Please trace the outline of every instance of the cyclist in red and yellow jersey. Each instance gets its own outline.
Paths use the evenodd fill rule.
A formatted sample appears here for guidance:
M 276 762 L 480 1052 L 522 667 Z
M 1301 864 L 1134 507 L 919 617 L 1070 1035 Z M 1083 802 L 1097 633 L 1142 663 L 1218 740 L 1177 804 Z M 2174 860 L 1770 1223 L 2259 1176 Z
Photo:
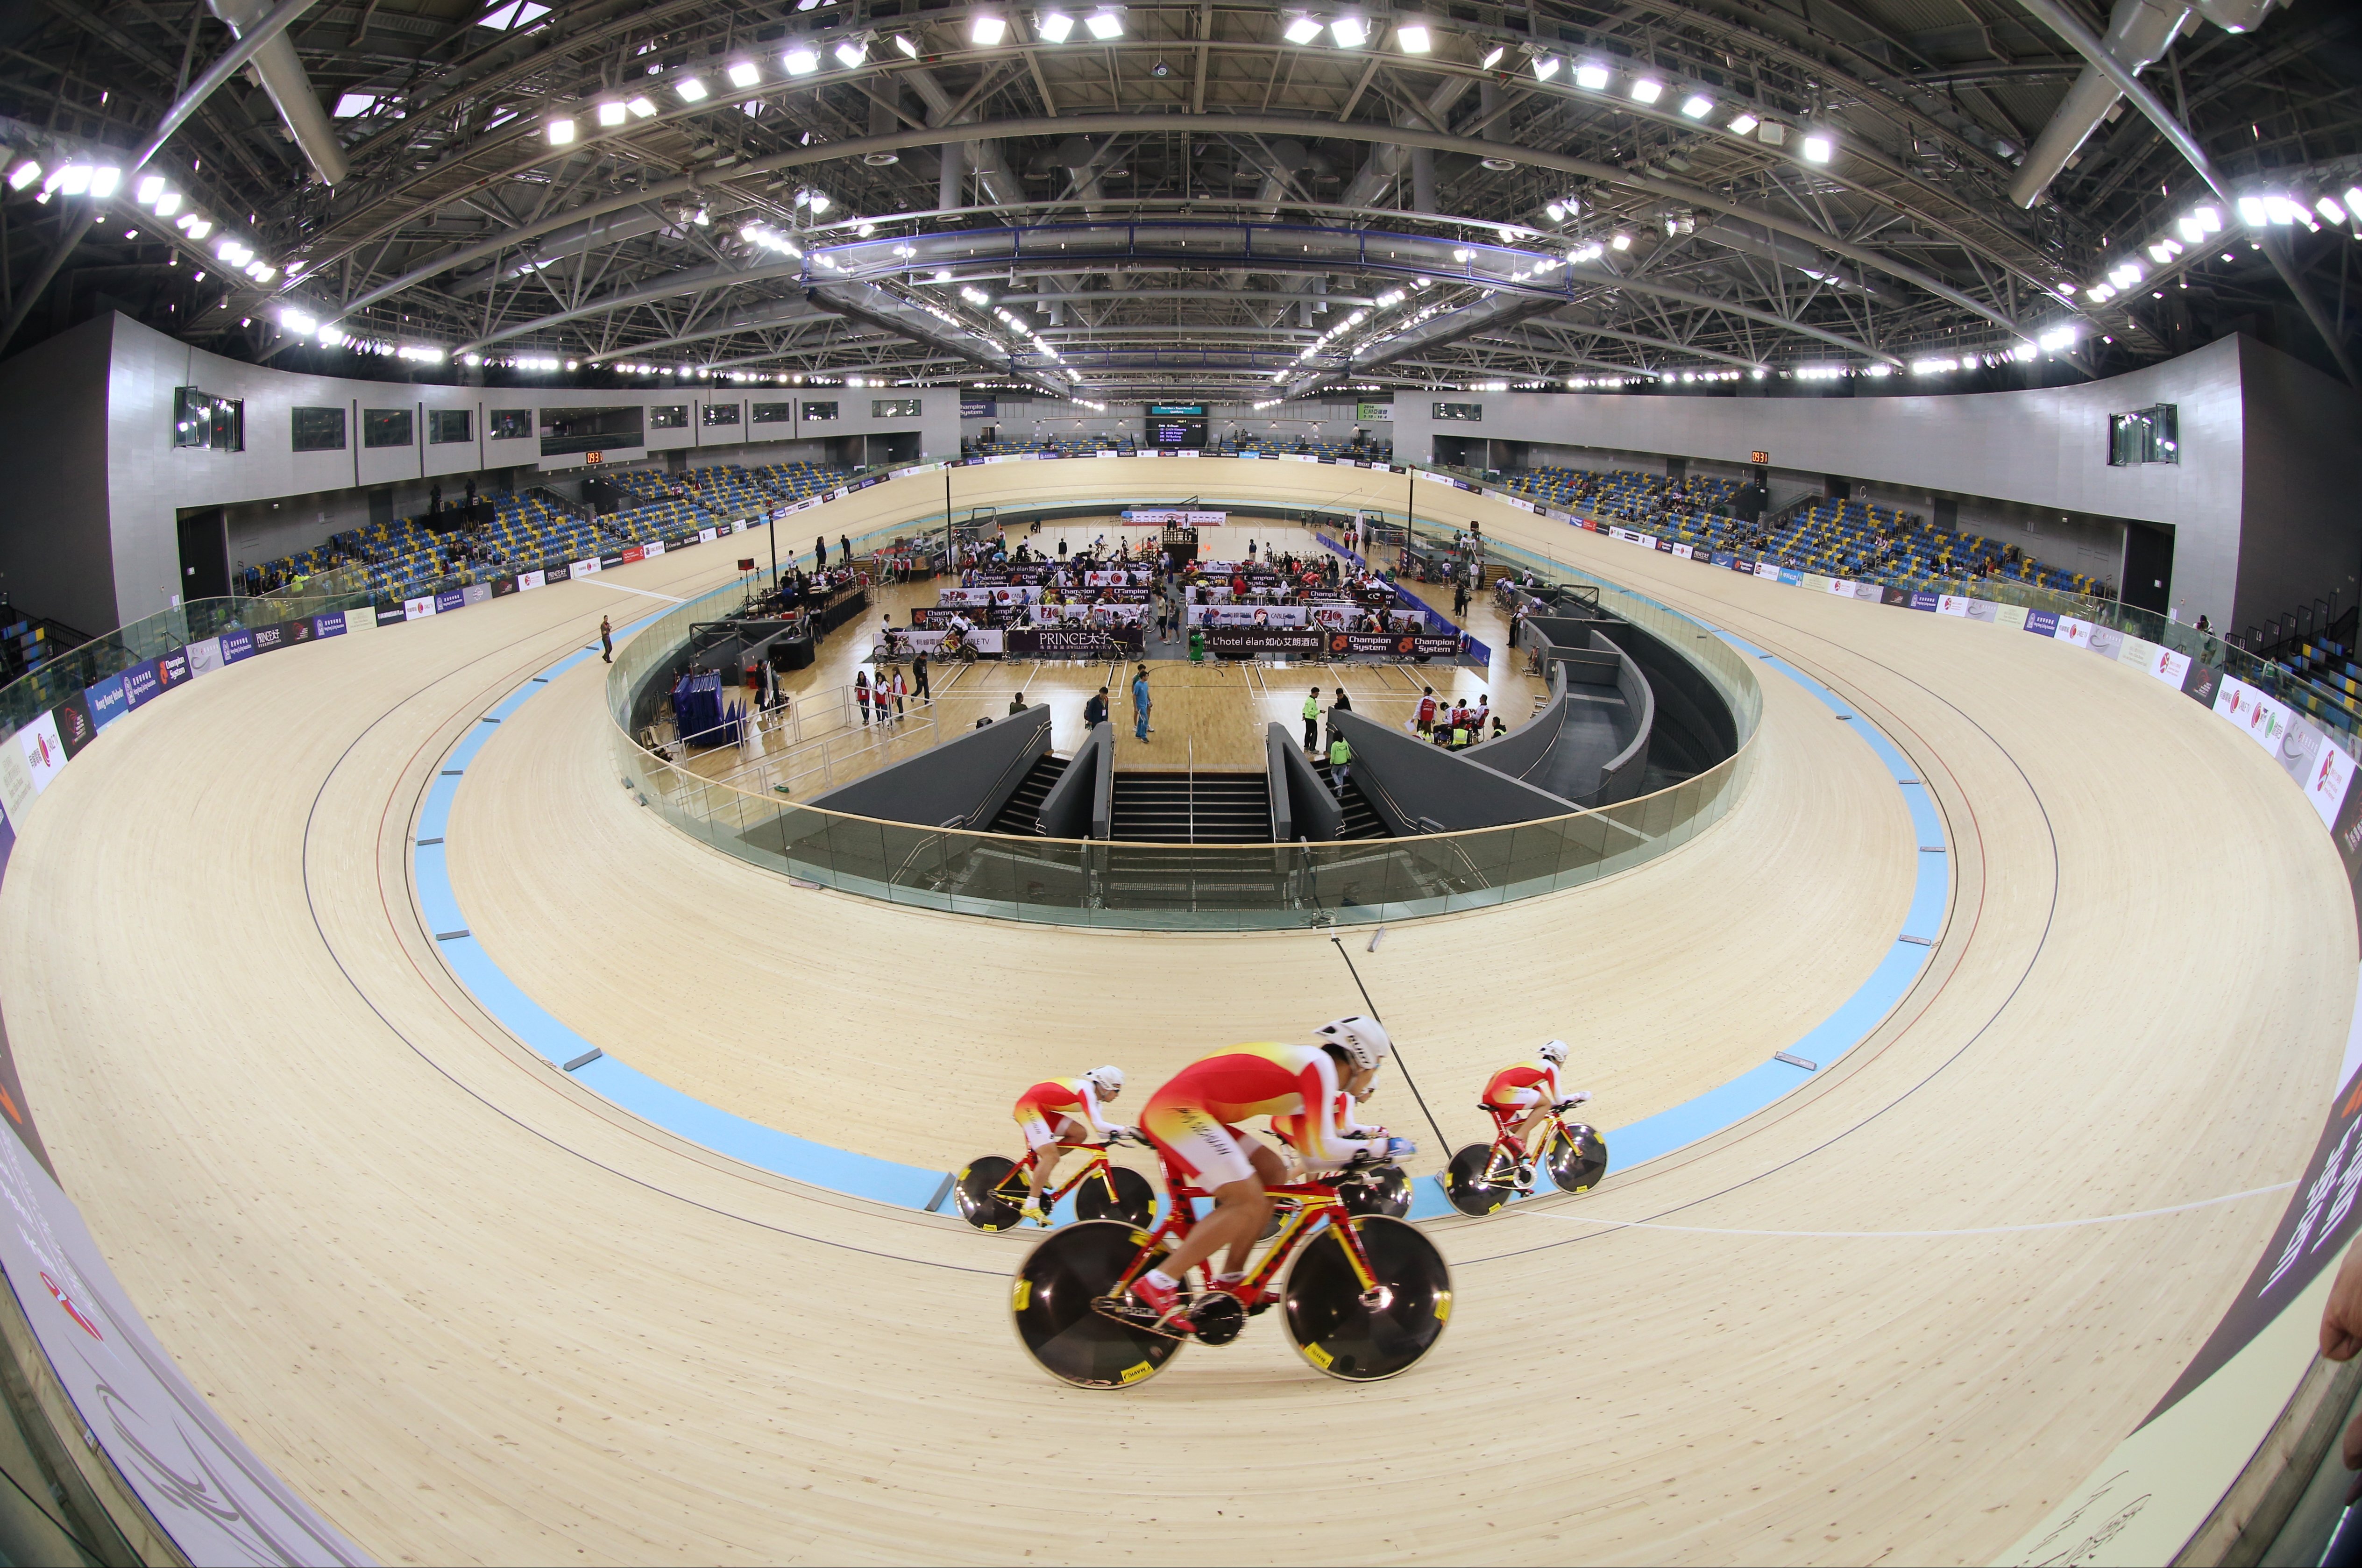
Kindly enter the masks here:
M 1187 1180 L 1215 1198 L 1215 1211 L 1195 1226 L 1177 1249 L 1133 1286 L 1134 1298 L 1159 1315 L 1159 1323 L 1189 1329 L 1180 1291 L 1188 1271 L 1227 1247 L 1226 1270 L 1213 1276 L 1214 1288 L 1232 1288 L 1246 1274 L 1250 1252 L 1271 1214 L 1265 1187 L 1284 1183 L 1287 1175 L 1279 1155 L 1236 1125 L 1257 1114 L 1295 1120 L 1298 1154 L 1310 1166 L 1335 1166 L 1354 1159 L 1398 1160 L 1416 1151 L 1411 1143 L 1375 1128 L 1361 1138 L 1345 1138 L 1337 1121 L 1342 1097 L 1364 1094 L 1391 1047 L 1384 1029 L 1372 1019 L 1358 1016 L 1335 1021 L 1318 1031 L 1319 1044 L 1246 1043 L 1200 1058 L 1155 1092 L 1143 1110 L 1141 1131 Z
M 1032 1085 L 1019 1098 L 1012 1113 L 1034 1158 L 1029 1198 L 1021 1216 L 1045 1227 L 1050 1222 L 1041 1205 L 1041 1195 L 1048 1185 L 1053 1170 L 1067 1149 L 1129 1135 L 1130 1129 L 1105 1121 L 1098 1108 L 1120 1096 L 1125 1079 L 1120 1069 L 1108 1065 L 1072 1080 L 1045 1080 Z
M 1530 1192 L 1532 1183 L 1532 1161 L 1524 1143 L 1532 1129 L 1552 1110 L 1562 1111 L 1590 1099 L 1589 1091 L 1562 1092 L 1557 1073 L 1566 1059 L 1567 1048 L 1562 1041 L 1546 1041 L 1534 1058 L 1497 1071 L 1487 1083 L 1482 1103 L 1504 1117 L 1524 1112 L 1508 1132 L 1520 1148 L 1517 1179 L 1520 1193 Z

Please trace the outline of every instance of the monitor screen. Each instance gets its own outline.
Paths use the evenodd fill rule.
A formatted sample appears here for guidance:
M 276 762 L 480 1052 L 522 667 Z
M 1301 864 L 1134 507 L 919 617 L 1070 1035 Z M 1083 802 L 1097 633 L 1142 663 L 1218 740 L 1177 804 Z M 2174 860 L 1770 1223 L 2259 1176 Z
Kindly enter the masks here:
M 1149 445 L 1155 447 L 1182 448 L 1200 448 L 1206 445 L 1208 431 L 1207 406 L 1202 403 L 1167 403 L 1147 405 L 1146 435 Z

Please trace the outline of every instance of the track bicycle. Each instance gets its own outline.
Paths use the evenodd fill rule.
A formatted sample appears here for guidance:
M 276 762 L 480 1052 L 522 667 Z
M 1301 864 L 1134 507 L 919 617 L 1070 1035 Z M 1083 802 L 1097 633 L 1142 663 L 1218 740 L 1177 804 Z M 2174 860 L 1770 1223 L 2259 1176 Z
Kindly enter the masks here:
M 1154 1214 L 1154 1192 L 1148 1179 L 1136 1171 L 1112 1165 L 1107 1152 L 1118 1140 L 1065 1146 L 1090 1151 L 1081 1167 L 1053 1190 L 1044 1190 L 1042 1206 L 1045 1213 L 1073 1192 L 1077 1216 L 1083 1220 L 1116 1220 L 1131 1225 L 1147 1225 Z M 954 1195 L 962 1216 L 977 1230 L 1000 1231 L 1016 1227 L 1031 1194 L 1031 1177 L 1040 1152 L 1030 1150 L 1021 1162 L 995 1154 L 981 1156 L 970 1162 L 955 1178 Z
M 1476 1217 L 1493 1213 L 1518 1192 L 1520 1149 L 1511 1129 L 1527 1112 L 1503 1110 L 1483 1101 L 1478 1106 L 1495 1120 L 1496 1134 L 1490 1145 L 1470 1143 L 1452 1154 L 1443 1178 L 1447 1198 L 1460 1212 Z M 1608 1153 L 1603 1138 L 1588 1124 L 1565 1121 L 1563 1113 L 1576 1102 L 1568 1100 L 1552 1107 L 1535 1135 L 1543 1152 L 1540 1163 L 1558 1189 L 1571 1194 L 1584 1192 L 1596 1184 L 1607 1167 Z
M 1015 1273 L 1010 1301 L 1014 1327 L 1028 1353 L 1054 1376 L 1079 1387 L 1126 1388 L 1155 1376 L 1190 1340 L 1215 1346 L 1236 1341 L 1249 1319 L 1277 1305 L 1287 1338 L 1308 1364 L 1329 1376 L 1350 1382 L 1376 1382 L 1405 1372 L 1436 1345 L 1452 1312 L 1449 1268 L 1426 1233 L 1399 1218 L 1350 1212 L 1332 1180 L 1305 1180 L 1265 1189 L 1283 1211 L 1278 1231 L 1260 1260 L 1236 1286 L 1201 1288 L 1189 1300 L 1190 1330 L 1155 1327 L 1155 1315 L 1130 1297 L 1131 1286 L 1178 1245 L 1199 1218 L 1197 1202 L 1210 1196 L 1187 1186 L 1167 1162 L 1166 1216 L 1153 1231 L 1109 1220 L 1083 1221 L 1056 1231 L 1037 1244 Z

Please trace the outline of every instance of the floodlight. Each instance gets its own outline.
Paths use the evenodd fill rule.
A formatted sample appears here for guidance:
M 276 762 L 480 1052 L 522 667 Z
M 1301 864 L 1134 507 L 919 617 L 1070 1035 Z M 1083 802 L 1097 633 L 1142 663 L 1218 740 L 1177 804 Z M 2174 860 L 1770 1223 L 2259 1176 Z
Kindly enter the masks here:
M 166 183 L 160 175 L 150 174 L 142 178 L 135 187 L 134 197 L 137 204 L 143 207 L 152 207 L 163 193 Z
M 1424 23 L 1406 22 L 1398 25 L 1396 34 L 1396 41 L 1398 49 L 1407 54 L 1422 55 L 1429 53 L 1431 48 L 1431 39 L 1429 28 Z
M 866 61 L 867 43 L 864 39 L 849 38 L 838 43 L 832 52 L 843 66 L 847 69 L 858 67 Z
M 1611 73 L 1607 66 L 1595 61 L 1579 62 L 1575 69 L 1573 81 L 1578 87 L 1592 91 L 1603 91 L 1610 84 Z
M 1035 27 L 1036 36 L 1044 41 L 1054 44 L 1065 42 L 1073 33 L 1075 23 L 1071 17 L 1062 12 L 1052 11 L 1037 14 Z
M 799 43 L 789 48 L 781 56 L 783 68 L 792 76 L 809 75 L 819 69 L 820 61 L 818 52 L 808 44 Z
M 1308 44 L 1319 38 L 1323 26 L 1314 17 L 1299 15 L 1289 21 L 1283 35 L 1289 43 L 1300 45 Z
M 1713 100 L 1703 94 L 1693 94 L 1683 102 L 1680 111 L 1683 116 L 1695 120 L 1702 119 L 1713 108 Z
M 915 59 L 919 57 L 920 51 L 916 44 L 905 35 L 896 34 L 893 39 L 896 48 L 908 58 Z
M 42 167 L 37 160 L 28 159 L 19 163 L 10 173 L 7 182 L 10 189 L 20 192 L 40 178 L 43 171 Z
M 1001 17 L 989 12 L 978 12 L 970 20 L 969 35 L 972 44 L 981 48 L 991 48 L 999 45 L 1007 36 L 1007 22 Z
M 59 174 L 59 188 L 61 193 L 68 196 L 80 196 L 87 191 L 91 182 L 92 168 L 85 164 L 68 165 Z
M 1109 9 L 1102 9 L 1092 14 L 1085 22 L 1086 28 L 1096 40 L 1106 41 L 1123 36 L 1125 30 L 1122 18 L 1119 13 Z
M 1628 91 L 1629 97 L 1634 101 L 1643 105 L 1653 105 L 1662 96 L 1663 85 L 1653 78 L 1642 77 L 1633 82 Z
M 685 102 L 692 104 L 703 101 L 709 96 L 709 91 L 701 79 L 695 76 L 689 76 L 675 83 L 674 92 Z
M 1330 30 L 1339 47 L 1349 49 L 1361 47 L 1367 39 L 1366 24 L 1358 17 L 1348 15 L 1339 17 L 1330 23 Z
M 625 106 L 635 117 L 645 118 L 653 116 L 657 113 L 656 105 L 645 94 L 629 100 Z
M 742 61 L 727 66 L 725 73 L 732 84 L 742 89 L 756 85 L 760 80 L 759 69 L 750 61 Z
M 619 102 L 603 102 L 596 105 L 595 113 L 598 124 L 603 127 L 613 127 L 622 126 L 626 122 L 628 111 L 624 104 Z
M 1552 78 L 1560 69 L 1562 62 L 1556 56 L 1540 56 L 1532 61 L 1532 72 L 1537 80 L 1545 82 Z
M 564 146 L 572 143 L 576 139 L 577 130 L 576 122 L 570 117 L 554 117 L 546 124 L 546 136 L 552 146 Z
M 1732 134 L 1743 137 L 1752 132 L 1760 124 L 1759 117 L 1750 113 L 1743 111 L 1727 123 L 1727 129 Z
M 1480 69 L 1490 71 L 1499 63 L 1507 52 L 1506 47 L 1496 47 L 1487 52 L 1481 62 Z
M 157 200 L 154 210 L 158 217 L 170 217 L 181 207 L 182 199 L 178 193 L 167 189 Z
M 2237 199 L 2236 204 L 2242 222 L 2251 227 L 2262 227 L 2269 221 L 2266 206 L 2262 199 L 2251 196 L 2243 196 Z
M 1812 133 L 1803 139 L 1800 149 L 1805 160 L 1816 164 L 1827 164 L 1832 158 L 1834 148 L 1833 138 L 1825 133 Z

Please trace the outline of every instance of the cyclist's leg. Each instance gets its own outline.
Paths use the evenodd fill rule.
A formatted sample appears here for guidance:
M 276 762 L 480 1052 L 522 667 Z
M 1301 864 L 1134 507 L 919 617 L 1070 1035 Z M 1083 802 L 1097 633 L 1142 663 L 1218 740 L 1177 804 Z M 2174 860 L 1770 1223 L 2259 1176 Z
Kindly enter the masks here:
M 1230 1242 L 1222 1274 L 1224 1280 L 1242 1276 L 1247 1270 L 1253 1247 L 1260 1238 L 1264 1220 L 1258 1220 L 1254 1230 L 1242 1231 Z M 1249 1146 L 1249 1154 L 1258 1180 L 1264 1188 L 1284 1184 L 1287 1178 L 1286 1164 L 1275 1151 L 1257 1142 Z M 1266 1216 L 1271 1203 L 1265 1195 L 1263 1204 Z
M 1056 1160 L 1056 1138 L 1046 1119 L 1037 1111 L 1027 1114 L 1031 1105 L 1021 1108 L 1017 1119 L 1032 1163 L 1027 1207 L 1038 1207 L 1041 1194 L 1051 1166 Z
M 1142 1132 L 1201 1189 L 1213 1195 L 1215 1211 L 1192 1228 L 1176 1251 L 1158 1266 L 1164 1275 L 1178 1282 L 1191 1269 L 1231 1245 L 1249 1246 L 1261 1232 L 1271 1208 L 1256 1165 L 1229 1127 L 1199 1107 L 1151 1101 L 1142 1120 Z

